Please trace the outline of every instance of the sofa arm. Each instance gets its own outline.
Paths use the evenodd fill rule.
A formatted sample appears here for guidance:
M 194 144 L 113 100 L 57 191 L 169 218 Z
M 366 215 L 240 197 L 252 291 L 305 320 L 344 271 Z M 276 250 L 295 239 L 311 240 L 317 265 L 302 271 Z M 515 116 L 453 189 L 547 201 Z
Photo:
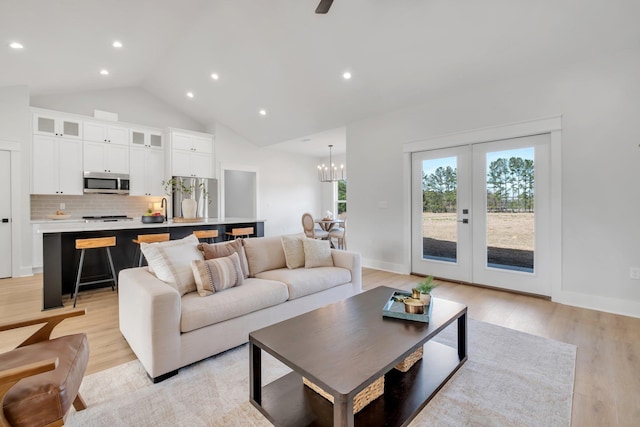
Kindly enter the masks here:
M 355 294 L 362 292 L 362 278 L 361 255 L 358 253 L 341 250 L 331 249 L 334 265 L 334 266 L 349 269 L 351 272 L 351 280 Z
M 119 271 L 119 326 L 121 332 L 149 375 L 152 379 L 176 370 L 180 367 L 180 335 L 181 301 L 179 293 L 173 288 L 164 282 L 158 279 L 145 268 L 132 268 Z

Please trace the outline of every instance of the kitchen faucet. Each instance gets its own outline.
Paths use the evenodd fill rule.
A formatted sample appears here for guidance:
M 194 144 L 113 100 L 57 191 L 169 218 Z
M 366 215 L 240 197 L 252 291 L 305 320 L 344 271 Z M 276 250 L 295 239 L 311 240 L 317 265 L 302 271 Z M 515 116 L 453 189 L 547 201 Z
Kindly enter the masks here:
M 164 210 L 164 221 L 166 222 L 168 221 L 167 214 L 168 201 L 167 201 L 166 197 L 163 197 L 161 201 L 161 208 L 165 209 Z

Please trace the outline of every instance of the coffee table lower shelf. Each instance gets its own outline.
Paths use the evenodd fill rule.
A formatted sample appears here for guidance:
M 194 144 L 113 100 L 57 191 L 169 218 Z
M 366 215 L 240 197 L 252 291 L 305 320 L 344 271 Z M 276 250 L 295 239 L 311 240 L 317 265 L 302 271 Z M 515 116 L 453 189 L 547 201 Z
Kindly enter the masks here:
M 369 404 L 354 416 L 355 426 L 404 426 L 408 424 L 462 365 L 467 360 L 466 356 L 461 360 L 456 349 L 436 342 L 428 341 L 424 346 L 424 359 L 418 362 L 406 373 L 393 369 L 385 375 L 385 391 L 383 395 Z M 276 426 L 290 427 L 307 426 L 333 426 L 333 405 L 303 384 L 301 374 L 292 372 L 262 387 L 262 406 L 251 400 L 252 404 Z M 383 425 L 380 420 L 385 420 Z

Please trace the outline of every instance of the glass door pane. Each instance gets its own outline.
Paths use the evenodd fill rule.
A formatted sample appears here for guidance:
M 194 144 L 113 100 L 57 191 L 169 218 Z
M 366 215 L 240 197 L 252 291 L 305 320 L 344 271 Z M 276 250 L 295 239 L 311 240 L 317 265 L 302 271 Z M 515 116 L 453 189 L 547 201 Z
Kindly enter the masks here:
M 448 158 L 430 159 L 422 161 L 422 201 L 422 253 L 423 259 L 437 260 L 447 262 L 457 262 L 457 254 L 457 157 L 446 157 Z
M 534 273 L 535 225 L 534 192 L 535 186 L 534 147 L 527 147 L 520 149 L 486 152 L 486 208 L 486 257 L 487 267 Z

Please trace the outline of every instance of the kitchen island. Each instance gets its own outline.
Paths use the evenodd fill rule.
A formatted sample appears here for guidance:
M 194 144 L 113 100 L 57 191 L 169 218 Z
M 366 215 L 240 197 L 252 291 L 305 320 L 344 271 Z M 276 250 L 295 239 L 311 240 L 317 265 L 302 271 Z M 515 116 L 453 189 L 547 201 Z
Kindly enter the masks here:
M 39 230 L 43 235 L 43 310 L 62 307 L 64 294 L 70 295 L 74 289 L 80 252 L 75 249 L 75 239 L 116 236 L 116 246 L 111 249 L 114 265 L 117 275 L 121 269 L 137 266 L 136 252 L 139 246 L 131 241 L 141 234 L 169 233 L 172 240 L 186 237 L 196 230 L 218 230 L 219 236 L 216 241 L 224 240 L 225 233 L 233 228 L 254 227 L 254 237 L 264 237 L 264 220 L 252 218 L 230 218 L 218 219 L 211 218 L 198 222 L 174 222 L 170 220 L 163 223 L 143 223 L 139 220 L 104 222 L 87 222 L 79 220 L 54 220 L 40 223 Z M 108 264 L 104 250 L 94 250 L 86 252 L 83 269 L 83 280 L 89 277 L 95 280 L 109 276 Z M 101 286 L 111 286 L 107 283 Z

